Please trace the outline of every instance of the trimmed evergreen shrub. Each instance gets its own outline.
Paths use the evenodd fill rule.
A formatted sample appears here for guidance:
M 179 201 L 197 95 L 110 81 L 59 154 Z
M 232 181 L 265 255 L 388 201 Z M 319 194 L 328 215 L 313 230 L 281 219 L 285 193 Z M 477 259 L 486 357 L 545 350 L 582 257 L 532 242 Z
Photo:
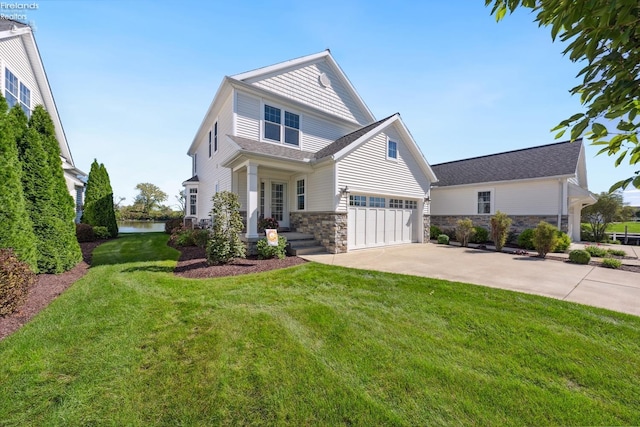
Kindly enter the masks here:
M 604 248 L 598 246 L 594 246 L 589 245 L 585 246 L 585 250 L 593 257 L 605 257 L 607 254 L 607 250 Z
M 621 267 L 622 263 L 620 260 L 613 258 L 604 258 L 602 261 L 602 266 L 608 268 L 617 269 Z
M 76 224 L 76 237 L 79 243 L 86 242 L 96 241 L 96 236 L 93 229 L 92 225 L 79 223 L 80 224 Z
M 456 240 L 460 243 L 462 247 L 467 247 L 470 239 L 474 235 L 475 231 L 473 225 L 472 220 L 468 218 L 464 218 L 466 219 L 461 219 L 457 221 L 457 225 L 455 231 L 456 236 Z
M 556 233 L 556 237 L 558 238 L 558 242 L 553 252 L 558 253 L 562 253 L 566 252 L 569 248 L 571 244 L 571 240 L 569 236 L 565 233 L 561 231 L 558 230 Z
M 585 264 L 585 265 L 589 263 L 591 258 L 590 254 L 587 251 L 583 250 L 572 250 L 569 254 L 569 261 L 574 263 L 581 264 Z
M 243 222 L 239 211 L 240 205 L 237 194 L 227 191 L 217 192 L 213 197 L 213 203 L 212 216 L 213 220 L 211 237 L 207 246 L 207 259 L 209 264 L 215 265 L 227 263 L 236 258 L 244 258 L 246 253 L 246 247 L 240 239 L 239 235 L 243 228 Z
M 517 243 L 521 248 L 531 250 L 535 249 L 533 242 L 534 229 L 525 229 L 518 235 L 517 239 Z
M 491 227 L 491 234 L 495 247 L 498 252 L 502 251 L 508 235 L 508 231 L 511 225 L 512 221 L 507 214 L 498 211 L 495 215 L 491 217 L 490 221 Z
M 442 235 L 442 231 L 438 226 L 432 225 L 430 227 L 430 238 L 433 239 L 437 239 L 437 238 L 441 233 Z
M 1 248 L 0 251 L 0 316 L 5 316 L 14 312 L 25 300 L 29 289 L 35 283 L 36 279 L 35 273 L 33 272 L 28 264 L 19 260 L 12 249 Z
M 107 228 L 111 237 L 117 237 L 118 233 L 118 229 L 115 212 L 113 204 L 113 193 L 108 173 L 104 165 L 99 164 L 95 158 L 90 170 L 85 195 L 85 201 L 82 222 L 90 224 L 94 226 L 103 226 Z
M 100 226 L 94 226 L 93 228 L 95 235 L 97 239 L 107 239 L 111 237 L 111 234 L 107 228 L 108 227 Z
M 273 258 L 284 259 L 286 256 L 286 249 L 287 241 L 286 237 L 279 235 L 278 238 L 278 246 L 270 246 L 266 237 L 258 240 L 257 245 L 258 259 L 268 259 Z
M 24 196 L 22 181 L 22 168 L 16 143 L 16 124 L 7 114 L 7 104 L 4 98 L 0 93 L 0 248 L 13 248 L 18 259 L 28 264 L 33 271 L 37 272 L 37 256 L 36 238 L 33 232 L 33 225 L 29 216 Z
M 469 241 L 472 243 L 478 243 L 478 244 L 487 242 L 489 239 L 489 231 L 483 227 L 479 226 L 475 226 L 474 231 Z
M 557 228 L 547 222 L 541 221 L 534 231 L 533 242 L 536 250 L 541 258 L 545 258 L 548 253 L 553 251 L 557 245 L 558 239 L 556 234 Z
M 174 218 L 165 222 L 165 233 L 168 234 L 172 234 L 175 228 L 176 229 L 182 227 L 183 223 L 183 218 Z
M 437 238 L 438 243 L 441 244 L 448 245 L 450 240 L 449 236 L 445 234 L 439 234 Z

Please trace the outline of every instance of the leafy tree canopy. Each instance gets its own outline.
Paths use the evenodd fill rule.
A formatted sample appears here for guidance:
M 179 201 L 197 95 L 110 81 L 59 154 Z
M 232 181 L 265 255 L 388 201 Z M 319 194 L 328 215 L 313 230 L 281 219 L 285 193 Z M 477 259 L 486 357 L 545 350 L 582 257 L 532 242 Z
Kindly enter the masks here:
M 605 239 L 605 232 L 608 225 L 613 222 L 624 221 L 630 218 L 631 210 L 623 205 L 623 195 L 618 191 L 613 193 L 608 193 L 604 192 L 597 196 L 598 198 L 597 202 L 582 209 L 581 215 L 582 217 L 582 222 L 589 223 L 594 240 L 599 242 Z
M 551 27 L 551 36 L 554 41 L 559 36 L 560 40 L 568 44 L 563 53 L 574 62 L 582 62 L 586 64 L 578 74 L 583 82 L 570 90 L 571 94 L 580 96 L 581 103 L 586 107 L 586 112 L 576 114 L 563 121 L 552 130 L 560 130 L 555 138 L 560 138 L 569 129 L 572 141 L 585 135 L 595 145 L 604 147 L 598 153 L 616 157 L 615 167 L 627 159 L 630 165 L 640 164 L 640 145 L 638 139 L 640 108 L 640 2 L 636 0 L 485 0 L 485 6 L 492 5 L 492 13 L 498 21 L 502 20 L 508 11 L 512 12 L 518 8 L 530 8 L 536 15 L 535 20 L 541 26 Z M 619 188 L 626 188 L 630 183 L 640 189 L 640 169 L 634 175 L 613 185 L 610 190 L 612 192 Z M 618 122 L 613 130 L 610 125 L 611 121 Z
M 135 187 L 139 192 L 134 201 L 134 204 L 139 205 L 143 213 L 148 214 L 157 207 L 159 207 L 161 203 L 167 200 L 168 195 L 155 185 L 150 183 L 139 183 Z

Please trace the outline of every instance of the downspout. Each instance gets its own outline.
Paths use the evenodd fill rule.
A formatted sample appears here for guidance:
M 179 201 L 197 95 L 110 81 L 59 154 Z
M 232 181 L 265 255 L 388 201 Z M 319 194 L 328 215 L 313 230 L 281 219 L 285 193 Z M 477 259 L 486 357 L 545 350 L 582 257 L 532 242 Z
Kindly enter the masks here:
M 562 180 L 563 179 L 558 179 L 560 189 L 559 194 L 558 216 L 557 217 L 557 226 L 558 230 L 562 230 L 561 226 L 562 224 L 562 216 L 564 212 L 564 207 L 566 198 L 565 193 L 565 186 Z

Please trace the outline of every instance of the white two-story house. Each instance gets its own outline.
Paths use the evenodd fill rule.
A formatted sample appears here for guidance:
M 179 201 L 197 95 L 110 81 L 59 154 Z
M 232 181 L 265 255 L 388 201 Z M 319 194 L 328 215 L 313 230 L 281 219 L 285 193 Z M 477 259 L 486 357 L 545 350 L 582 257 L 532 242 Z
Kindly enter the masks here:
M 224 78 L 188 150 L 192 162 L 193 176 L 184 182 L 186 198 L 186 217 L 196 222 L 210 219 L 213 195 L 219 191 L 229 190 L 238 193 L 246 223 L 245 239 L 250 242 L 259 239 L 258 222 L 261 217 L 274 217 L 283 228 L 311 234 L 332 254 L 354 249 L 412 242 L 426 242 L 429 238 L 429 190 L 437 178 L 399 115 L 393 114 L 381 120 L 375 118 L 328 50 L 322 52 Z
M 76 220 L 80 221 L 86 174 L 75 166 L 43 65 L 32 30 L 29 26 L 16 21 L 5 19 L 0 19 L 0 88 L 10 108 L 18 104 L 29 117 L 36 105 L 41 105 L 48 111 L 55 126 L 55 130 L 61 153 L 61 163 L 69 192 L 76 202 Z

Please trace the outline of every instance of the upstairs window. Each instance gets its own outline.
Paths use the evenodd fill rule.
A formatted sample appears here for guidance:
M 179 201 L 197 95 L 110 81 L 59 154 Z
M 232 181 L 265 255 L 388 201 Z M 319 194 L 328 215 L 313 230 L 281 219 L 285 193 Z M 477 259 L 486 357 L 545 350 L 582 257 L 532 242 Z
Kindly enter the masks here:
M 17 77 L 8 69 L 5 69 L 5 97 L 10 108 L 18 103 L 19 95 L 19 85 Z
M 30 90 L 24 85 L 20 82 L 20 101 L 21 107 L 26 115 L 29 117 L 31 116 Z
M 288 144 L 299 146 L 300 115 L 286 111 L 284 111 L 284 116 L 281 109 L 265 104 L 264 109 L 264 138 L 270 140 L 279 142 L 283 141 Z
M 208 155 L 210 159 L 212 156 L 212 131 L 209 131 L 208 138 Z
M 388 143 L 388 151 L 387 155 L 389 159 L 397 159 L 397 142 L 389 140 Z
M 478 208 L 477 213 L 480 214 L 491 214 L 491 191 L 482 191 L 478 192 L 478 196 L 477 203 Z
M 214 144 L 213 142 L 214 147 L 213 151 L 216 152 L 218 151 L 218 123 L 217 120 L 214 124 L 213 137 Z

